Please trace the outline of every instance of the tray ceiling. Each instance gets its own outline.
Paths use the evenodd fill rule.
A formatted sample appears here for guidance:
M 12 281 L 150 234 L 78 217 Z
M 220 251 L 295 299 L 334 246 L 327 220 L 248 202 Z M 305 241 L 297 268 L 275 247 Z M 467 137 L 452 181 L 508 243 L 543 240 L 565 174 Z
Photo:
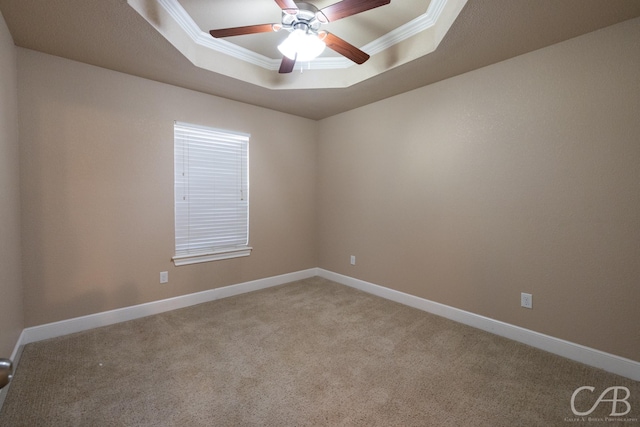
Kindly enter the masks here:
M 127 0 L 129 4 L 190 61 L 196 66 L 270 89 L 299 89 L 338 88 L 352 85 L 433 52 L 447 32 L 468 0 L 394 1 L 387 5 L 326 24 L 322 28 L 349 42 L 372 56 L 365 64 L 358 65 L 328 49 L 319 57 L 311 61 L 296 64 L 297 74 L 277 75 L 282 57 L 276 47 L 289 34 L 285 31 L 255 34 L 216 39 L 210 36 L 208 30 L 259 24 L 280 23 L 282 12 L 275 2 L 270 0 L 243 0 L 231 2 L 219 0 Z M 331 5 L 336 0 L 308 0 L 319 9 Z

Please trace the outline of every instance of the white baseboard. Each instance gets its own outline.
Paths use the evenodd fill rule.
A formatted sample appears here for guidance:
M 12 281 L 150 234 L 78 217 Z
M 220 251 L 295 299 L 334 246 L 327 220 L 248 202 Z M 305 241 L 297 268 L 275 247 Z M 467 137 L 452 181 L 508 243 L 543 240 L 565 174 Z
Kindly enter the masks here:
M 635 361 L 533 331 L 479 315 L 374 284 L 319 268 L 317 271 L 318 275 L 329 280 L 396 302 L 501 336 L 566 358 L 622 376 L 640 382 L 640 362 Z
M 21 346 L 34 342 L 122 322 L 165 312 L 215 300 L 279 285 L 294 281 L 312 277 L 317 275 L 317 268 L 310 269 L 256 280 L 181 296 L 113 310 L 27 328 L 23 332 L 14 352 Z
M 14 365 L 17 365 L 17 360 L 18 362 L 21 353 L 21 349 L 22 345 L 24 345 L 23 339 L 24 335 L 24 330 L 23 330 L 20 335 L 12 353 L 10 358 L 14 363 Z
M 380 297 L 422 310 L 467 325 L 535 347 L 636 381 L 640 381 L 640 362 L 635 361 L 509 324 L 442 304 L 319 268 L 305 270 L 271 277 L 139 305 L 94 314 L 33 327 L 26 328 L 22 333 L 12 355 L 12 360 L 17 364 L 22 346 L 29 343 L 135 319 L 266 288 L 315 276 L 319 276 L 347 286 L 355 288 Z

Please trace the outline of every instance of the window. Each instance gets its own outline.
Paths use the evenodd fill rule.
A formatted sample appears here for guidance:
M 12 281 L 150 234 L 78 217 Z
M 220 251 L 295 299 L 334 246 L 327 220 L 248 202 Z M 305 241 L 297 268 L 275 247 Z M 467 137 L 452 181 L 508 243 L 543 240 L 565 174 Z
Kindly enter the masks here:
M 175 266 L 245 256 L 249 256 L 252 248 L 248 246 L 249 189 L 248 182 L 248 151 L 249 135 L 178 122 L 174 123 L 175 214 L 175 255 L 173 259 Z

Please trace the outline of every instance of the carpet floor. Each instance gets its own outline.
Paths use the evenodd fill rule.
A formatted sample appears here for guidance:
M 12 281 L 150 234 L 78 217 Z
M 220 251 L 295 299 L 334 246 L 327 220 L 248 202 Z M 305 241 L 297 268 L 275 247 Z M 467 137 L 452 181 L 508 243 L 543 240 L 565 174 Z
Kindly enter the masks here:
M 640 383 L 599 370 L 478 330 L 317 277 L 122 323 L 26 345 L 0 414 L 0 426 L 437 426 L 524 426 L 609 425 L 640 426 Z M 571 410 L 572 393 L 581 386 L 593 386 L 595 391 L 581 391 L 573 402 L 578 411 L 588 411 L 606 388 L 617 385 L 629 389 L 631 410 L 623 416 L 611 416 L 612 402 L 602 401 L 589 416 L 577 417 Z M 625 404 L 618 401 L 616 413 L 624 412 Z

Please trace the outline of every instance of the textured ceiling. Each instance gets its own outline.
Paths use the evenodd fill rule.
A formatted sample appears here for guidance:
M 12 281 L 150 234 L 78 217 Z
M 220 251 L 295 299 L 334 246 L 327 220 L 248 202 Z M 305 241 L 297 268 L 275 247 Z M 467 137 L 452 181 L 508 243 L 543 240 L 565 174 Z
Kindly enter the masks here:
M 469 0 L 436 51 L 352 86 L 336 89 L 303 89 L 275 90 L 261 87 L 196 67 L 179 52 L 145 20 L 123 0 L 0 0 L 0 9 L 16 45 L 22 47 L 190 89 L 314 119 L 320 119 L 494 63 L 626 20 L 640 16 L 640 0 Z M 229 26 L 235 25 L 229 16 Z M 259 0 L 271 4 L 272 0 Z

